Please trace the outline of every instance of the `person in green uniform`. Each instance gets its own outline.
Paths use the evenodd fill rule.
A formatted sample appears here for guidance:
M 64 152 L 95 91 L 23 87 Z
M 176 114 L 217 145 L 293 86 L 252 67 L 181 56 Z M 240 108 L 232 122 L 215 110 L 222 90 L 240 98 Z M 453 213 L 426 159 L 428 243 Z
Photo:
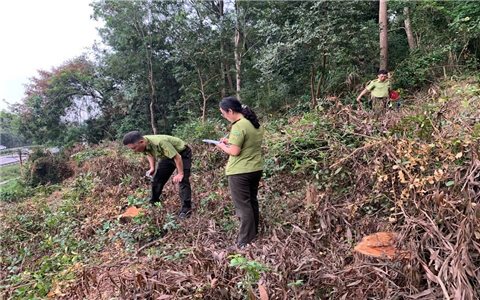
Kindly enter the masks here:
M 377 74 L 377 79 L 371 81 L 363 91 L 359 95 L 356 100 L 357 100 L 359 107 L 362 107 L 361 102 L 362 97 L 369 92 L 371 93 L 372 103 L 373 110 L 376 117 L 377 117 L 385 113 L 388 106 L 390 85 L 390 82 L 388 78 L 388 72 L 385 70 L 379 70 Z
M 142 135 L 138 130 L 126 133 L 123 139 L 123 144 L 132 150 L 146 155 L 149 163 L 149 169 L 146 176 L 153 176 L 152 185 L 152 193 L 150 201 L 153 205 L 160 201 L 160 197 L 164 186 L 176 169 L 177 173 L 173 178 L 173 182 L 179 185 L 179 193 L 182 203 L 182 207 L 178 215 L 181 218 L 185 218 L 191 215 L 191 187 L 189 179 L 190 178 L 192 159 L 192 151 L 184 141 L 176 137 L 165 135 Z M 155 169 L 155 163 L 158 159 L 158 163 Z
M 262 143 L 264 131 L 259 122 L 255 113 L 249 107 L 241 104 L 239 100 L 234 97 L 227 97 L 222 99 L 219 106 L 222 116 L 231 123 L 231 129 L 228 138 L 221 139 L 217 147 L 230 156 L 225 170 L 228 180 L 229 189 L 235 206 L 236 214 L 240 220 L 240 228 L 236 243 L 237 248 L 242 248 L 253 241 L 257 236 L 259 229 L 259 206 L 257 197 L 259 185 L 263 169 Z

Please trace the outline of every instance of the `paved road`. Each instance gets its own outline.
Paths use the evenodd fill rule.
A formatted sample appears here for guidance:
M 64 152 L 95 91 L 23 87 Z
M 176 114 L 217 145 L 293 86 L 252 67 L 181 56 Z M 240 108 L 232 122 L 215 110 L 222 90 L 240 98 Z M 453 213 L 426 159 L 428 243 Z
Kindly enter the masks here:
M 19 161 L 19 159 L 18 155 L 14 155 L 16 156 L 1 156 L 0 159 L 0 166 L 16 163 L 20 162 Z

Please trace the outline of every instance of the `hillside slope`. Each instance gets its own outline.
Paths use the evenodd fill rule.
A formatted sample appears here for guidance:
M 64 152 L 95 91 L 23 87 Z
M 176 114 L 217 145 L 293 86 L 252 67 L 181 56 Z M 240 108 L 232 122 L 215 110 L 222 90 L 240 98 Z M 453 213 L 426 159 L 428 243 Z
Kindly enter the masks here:
M 480 299 L 480 86 L 477 80 L 443 82 L 407 99 L 399 111 L 393 110 L 377 121 L 369 111 L 357 111 L 340 103 L 324 102 L 316 111 L 266 122 L 265 175 L 260 187 L 261 234 L 256 242 L 241 252 L 228 249 L 235 239 L 237 223 L 223 170 L 226 157 L 210 146 L 192 142 L 195 160 L 192 182 L 195 203 L 194 214 L 187 220 L 176 220 L 179 201 L 175 188 L 170 182 L 164 191 L 165 199 L 161 206 L 153 208 L 148 205 L 148 181 L 143 178 L 146 162 L 115 143 L 74 150 L 71 155 L 76 174 L 62 184 L 37 188 L 35 195 L 21 202 L 2 203 L 2 232 L 1 288 L 4 298 L 112 299 L 255 299 Z M 394 258 L 374 258 L 355 252 L 354 248 L 363 237 L 376 232 L 394 232 L 397 238 L 392 246 L 404 255 Z M 134 205 L 143 209 L 143 214 L 132 219 L 118 218 L 126 208 Z

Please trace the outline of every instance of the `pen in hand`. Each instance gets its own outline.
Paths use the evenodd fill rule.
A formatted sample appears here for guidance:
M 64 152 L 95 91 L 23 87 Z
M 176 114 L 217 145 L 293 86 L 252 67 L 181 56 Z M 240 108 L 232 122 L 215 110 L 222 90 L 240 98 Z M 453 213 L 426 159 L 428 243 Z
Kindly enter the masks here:
M 219 139 L 220 143 L 228 144 L 228 137 L 229 135 L 228 134 L 226 135 L 222 138 Z

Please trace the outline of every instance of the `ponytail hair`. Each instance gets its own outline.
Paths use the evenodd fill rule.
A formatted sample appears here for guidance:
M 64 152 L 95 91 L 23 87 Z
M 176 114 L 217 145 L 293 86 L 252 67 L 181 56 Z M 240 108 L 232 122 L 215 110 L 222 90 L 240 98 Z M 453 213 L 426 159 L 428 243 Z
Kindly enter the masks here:
M 250 121 L 253 126 L 257 129 L 261 126 L 258 119 L 254 111 L 246 105 L 242 105 L 241 103 L 236 97 L 230 96 L 231 97 L 226 97 L 222 99 L 219 105 L 222 110 L 226 111 L 231 110 L 237 113 L 241 113 L 246 119 Z

